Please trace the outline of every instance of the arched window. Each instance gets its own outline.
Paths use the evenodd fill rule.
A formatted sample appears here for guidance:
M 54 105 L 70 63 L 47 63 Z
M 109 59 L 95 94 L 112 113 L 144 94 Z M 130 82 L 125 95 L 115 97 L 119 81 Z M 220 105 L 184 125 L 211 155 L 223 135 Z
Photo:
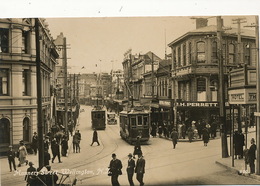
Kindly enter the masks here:
M 197 62 L 200 63 L 204 63 L 205 61 L 205 42 L 201 41 L 199 42 L 197 42 Z
M 213 41 L 212 46 L 212 61 L 213 63 L 217 63 L 218 62 L 217 59 L 217 42 L 215 41 Z
M 8 119 L 4 118 L 3 118 L 1 119 L 0 120 L 0 144 L 10 144 L 10 123 Z
M 229 58 L 228 63 L 230 64 L 234 64 L 235 60 L 235 45 L 231 43 L 231 45 L 230 43 L 228 48 L 229 54 Z
M 183 44 L 183 66 L 186 66 L 186 44 Z
M 28 117 L 25 117 L 23 121 L 23 140 L 27 142 L 31 141 L 30 140 L 29 138 L 30 136 L 29 137 L 30 133 L 30 121 Z

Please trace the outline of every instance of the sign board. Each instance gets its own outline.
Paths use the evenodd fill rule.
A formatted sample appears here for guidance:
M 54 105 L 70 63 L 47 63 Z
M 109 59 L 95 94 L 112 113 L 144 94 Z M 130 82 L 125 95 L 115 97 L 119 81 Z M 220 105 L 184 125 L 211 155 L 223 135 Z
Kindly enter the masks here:
M 229 99 L 229 104 L 256 104 L 256 89 L 252 88 L 244 88 L 242 89 L 236 89 L 230 90 L 228 91 Z
M 176 106 L 183 107 L 218 107 L 219 105 L 219 103 L 217 102 L 176 102 Z
M 172 102 L 169 100 L 159 100 L 159 105 L 162 106 L 168 107 L 172 107 Z

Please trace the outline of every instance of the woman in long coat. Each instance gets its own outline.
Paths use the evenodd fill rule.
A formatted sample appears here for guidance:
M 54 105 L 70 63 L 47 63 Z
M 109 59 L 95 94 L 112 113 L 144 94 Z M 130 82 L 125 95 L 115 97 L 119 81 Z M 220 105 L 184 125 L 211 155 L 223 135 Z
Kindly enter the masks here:
M 28 164 L 28 160 L 26 160 L 26 158 L 27 154 L 28 154 L 25 146 L 23 142 L 24 141 L 20 141 L 20 146 L 18 150 L 19 156 L 19 162 L 18 167 L 22 166 L 21 165 L 21 164 L 26 163 L 26 166 Z
M 177 142 L 178 138 L 178 134 L 176 130 L 177 129 L 173 129 L 171 136 L 173 144 L 173 148 L 175 149 Z
M 66 156 L 68 148 L 68 141 L 66 136 L 64 136 L 61 142 L 62 151 L 61 155 L 62 153 L 62 156 Z
M 190 144 L 192 141 L 194 133 L 192 128 L 190 126 L 188 129 L 188 137 Z
M 209 141 L 209 132 L 207 128 L 204 128 L 202 131 L 203 138 L 204 146 L 207 146 L 207 144 Z

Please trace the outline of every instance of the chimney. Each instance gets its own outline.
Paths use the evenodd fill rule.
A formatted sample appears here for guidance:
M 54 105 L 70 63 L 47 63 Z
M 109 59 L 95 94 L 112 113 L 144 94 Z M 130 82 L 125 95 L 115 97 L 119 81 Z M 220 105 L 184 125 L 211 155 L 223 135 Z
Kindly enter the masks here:
M 206 27 L 208 22 L 208 20 L 204 18 L 197 18 L 196 21 L 196 29 L 203 28 L 201 27 Z

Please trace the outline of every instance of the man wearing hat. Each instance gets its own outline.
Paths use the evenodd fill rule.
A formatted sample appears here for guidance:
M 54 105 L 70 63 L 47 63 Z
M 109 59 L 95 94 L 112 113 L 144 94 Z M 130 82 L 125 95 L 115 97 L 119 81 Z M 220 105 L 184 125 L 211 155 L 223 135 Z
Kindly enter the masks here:
M 250 168 L 250 172 L 251 174 L 255 173 L 255 165 L 256 153 L 256 149 L 255 140 L 253 137 L 251 140 L 251 145 L 248 151 L 248 160 Z
M 32 184 L 35 179 L 36 169 L 36 168 L 32 166 L 35 165 L 31 162 L 29 162 L 29 168 L 27 169 L 27 173 L 25 177 L 26 182 L 27 180 L 27 185 L 28 185 Z
M 36 132 L 34 132 L 34 134 L 32 138 L 32 148 L 34 152 L 35 156 L 37 154 L 38 144 L 38 137 Z
M 112 160 L 110 161 L 109 170 L 112 174 L 111 176 L 111 180 L 112 186 L 120 186 L 119 182 L 118 181 L 118 176 L 121 175 L 122 175 L 122 170 L 121 172 L 122 166 L 122 164 L 120 160 L 116 158 L 116 154 L 113 153 L 112 156 Z
M 9 146 L 9 151 L 7 153 L 8 159 L 10 170 L 11 173 L 12 171 L 12 163 L 13 165 L 14 170 L 16 170 L 15 157 L 15 153 L 12 148 L 12 146 Z
M 144 185 L 143 178 L 145 171 L 145 159 L 143 159 L 142 153 L 140 154 L 138 154 L 138 158 L 135 169 L 136 177 L 140 184 L 140 186 L 143 186 Z
M 128 165 L 126 171 L 127 171 L 128 179 L 128 180 L 130 184 L 130 186 L 134 186 L 133 179 L 134 172 L 135 166 L 135 162 L 132 157 L 133 157 L 131 153 L 129 153 L 128 158 L 129 158 L 128 161 Z

